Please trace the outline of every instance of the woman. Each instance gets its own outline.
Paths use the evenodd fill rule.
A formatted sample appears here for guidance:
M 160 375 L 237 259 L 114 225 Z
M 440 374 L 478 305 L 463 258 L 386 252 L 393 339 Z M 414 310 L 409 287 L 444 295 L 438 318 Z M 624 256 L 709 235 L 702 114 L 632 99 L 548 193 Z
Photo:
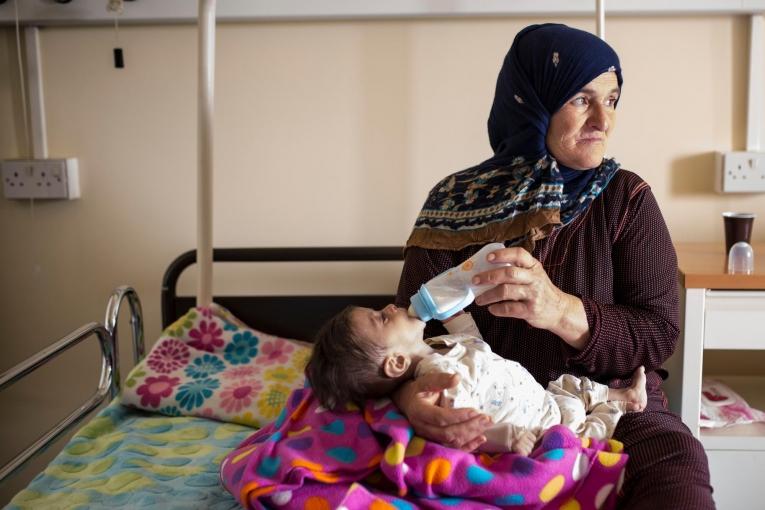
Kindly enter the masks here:
M 646 411 L 624 415 L 614 434 L 630 455 L 620 508 L 714 509 L 705 450 L 679 418 L 668 410 L 661 385 L 666 373 L 660 366 L 673 353 L 678 335 L 678 300 L 676 255 L 666 226 L 651 190 L 643 180 L 604 156 L 622 86 L 622 75 L 617 55 L 606 43 L 586 32 L 555 24 L 528 26 L 517 35 L 501 69 L 488 125 L 493 157 L 475 167 L 448 176 L 431 190 L 408 242 L 396 304 L 404 307 L 423 282 L 466 259 L 487 242 L 504 241 L 506 248 L 493 253 L 494 260 L 514 264 L 478 275 L 479 283 L 491 282 L 498 286 L 479 297 L 470 308 L 481 332 L 494 351 L 525 366 L 540 383 L 556 379 L 565 372 L 585 376 L 613 387 L 625 387 L 639 365 L 646 367 L 649 402 Z M 443 374 L 428 381 L 419 380 L 404 387 L 395 398 L 420 435 L 470 451 L 483 443 L 487 419 L 472 409 L 447 410 L 433 406 L 434 393 L 456 382 Z M 439 334 L 434 325 L 426 334 Z

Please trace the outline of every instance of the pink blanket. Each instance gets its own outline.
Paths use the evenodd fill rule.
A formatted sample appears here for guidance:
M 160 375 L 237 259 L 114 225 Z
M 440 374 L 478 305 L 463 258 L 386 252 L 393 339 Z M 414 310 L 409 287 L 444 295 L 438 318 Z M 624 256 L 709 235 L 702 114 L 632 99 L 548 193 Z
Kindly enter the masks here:
M 290 508 L 323 509 L 343 507 L 349 509 L 480 508 L 505 507 L 529 509 L 544 508 L 584 509 L 613 508 L 622 480 L 627 457 L 618 441 L 601 442 L 578 438 L 564 426 L 557 426 L 547 431 L 536 450 L 528 457 L 511 454 L 474 454 L 448 448 L 415 436 L 408 422 L 388 399 L 368 403 L 363 411 L 351 406 L 343 411 L 329 411 L 320 406 L 309 388 L 293 391 L 285 409 L 276 421 L 252 435 L 223 460 L 220 471 L 222 483 L 245 508 Z

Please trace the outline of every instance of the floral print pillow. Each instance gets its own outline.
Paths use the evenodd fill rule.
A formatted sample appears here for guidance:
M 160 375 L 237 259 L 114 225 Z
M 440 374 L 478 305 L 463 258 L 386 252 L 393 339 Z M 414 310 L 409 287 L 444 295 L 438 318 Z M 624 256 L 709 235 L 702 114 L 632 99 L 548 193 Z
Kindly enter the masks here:
M 210 307 L 194 308 L 166 329 L 146 357 L 130 373 L 125 383 L 121 398 L 123 404 L 172 416 L 189 415 L 260 427 L 274 420 L 279 414 L 292 390 L 304 385 L 304 369 L 310 355 L 310 344 L 281 338 L 251 329 L 218 304 L 214 304 Z

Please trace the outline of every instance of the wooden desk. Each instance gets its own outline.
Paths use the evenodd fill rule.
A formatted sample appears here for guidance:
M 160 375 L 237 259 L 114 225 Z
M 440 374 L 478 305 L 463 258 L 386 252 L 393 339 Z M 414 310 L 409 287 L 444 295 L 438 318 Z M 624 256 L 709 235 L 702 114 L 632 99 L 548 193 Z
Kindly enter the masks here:
M 755 268 L 754 273 L 749 275 L 727 274 L 727 262 L 724 252 L 724 243 L 680 243 L 676 245 L 680 275 L 680 285 L 686 288 L 739 289 L 765 289 L 765 243 L 757 243 L 753 244 Z
M 765 243 L 754 243 L 755 261 L 755 272 L 749 275 L 727 275 L 724 246 L 721 242 L 712 244 L 676 244 L 684 312 L 682 356 L 681 417 L 705 447 L 710 463 L 710 469 L 717 505 L 721 510 L 760 508 L 765 500 L 765 481 L 761 475 L 765 470 L 765 423 L 761 423 L 720 429 L 699 429 L 701 382 L 704 375 L 704 352 L 717 349 L 740 352 L 742 357 L 753 350 L 765 350 Z M 727 367 L 725 374 L 714 374 L 715 379 L 721 380 L 746 399 L 750 406 L 765 411 L 765 366 L 758 375 L 741 374 L 734 363 Z

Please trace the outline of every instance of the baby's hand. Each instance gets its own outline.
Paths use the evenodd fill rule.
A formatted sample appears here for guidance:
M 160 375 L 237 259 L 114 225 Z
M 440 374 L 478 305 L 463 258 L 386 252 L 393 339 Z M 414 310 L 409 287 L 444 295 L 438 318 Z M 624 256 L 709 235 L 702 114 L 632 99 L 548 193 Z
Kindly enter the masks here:
M 453 315 L 441 321 L 443 325 L 444 324 L 445 324 L 459 316 L 464 314 L 467 313 L 463 310 L 460 310 Z
M 535 435 L 529 431 L 525 431 L 520 437 L 515 440 L 511 449 L 515 453 L 526 456 L 530 454 L 533 449 L 536 439 Z

